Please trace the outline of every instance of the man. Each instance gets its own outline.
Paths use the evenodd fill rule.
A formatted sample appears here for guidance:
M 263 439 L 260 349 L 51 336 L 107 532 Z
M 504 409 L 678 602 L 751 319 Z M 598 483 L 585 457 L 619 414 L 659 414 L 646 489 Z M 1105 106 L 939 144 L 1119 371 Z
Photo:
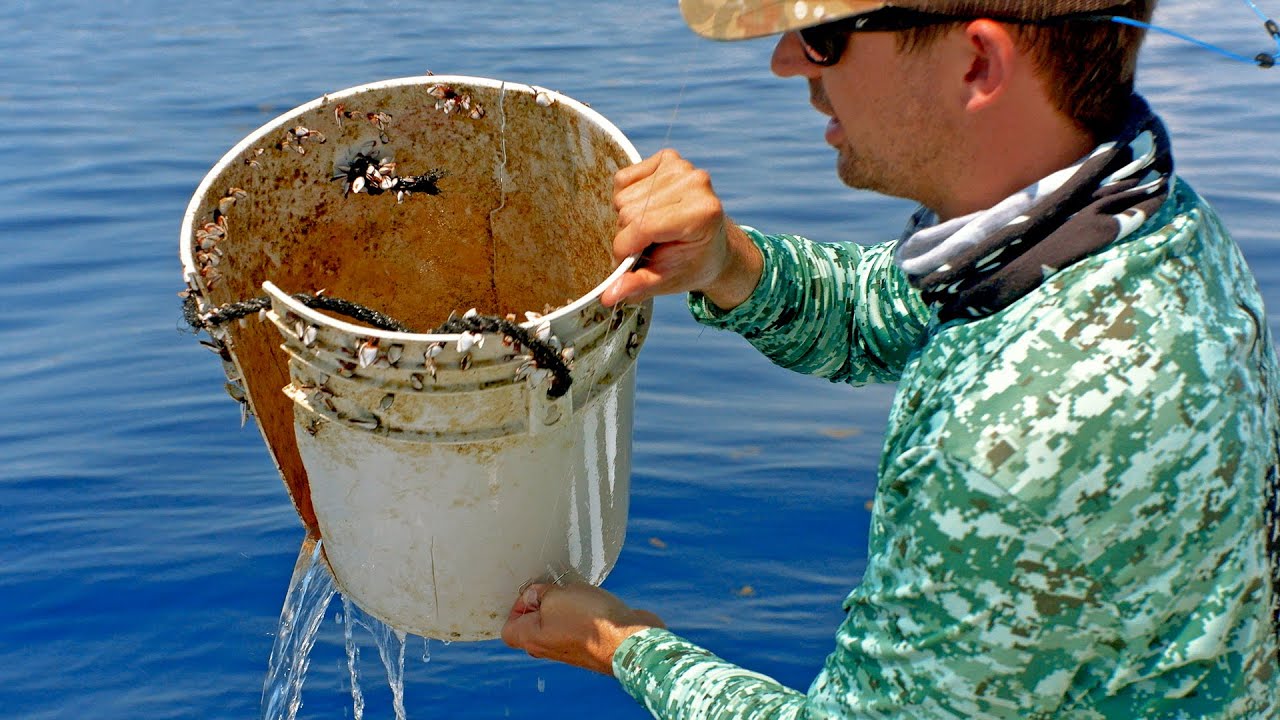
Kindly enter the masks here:
M 667 150 L 617 174 L 618 256 L 646 252 L 646 263 L 606 292 L 607 304 L 684 291 L 699 322 L 734 330 L 783 367 L 847 382 L 898 381 L 879 473 L 866 574 L 847 598 L 834 649 L 806 695 L 726 662 L 666 630 L 658 617 L 584 584 L 530 586 L 514 605 L 503 639 L 531 653 L 613 675 L 660 718 L 1019 718 L 1280 717 L 1275 598 L 1274 510 L 1280 438 L 1280 371 L 1254 280 L 1212 210 L 1175 174 L 1165 128 L 1132 89 L 1140 32 L 1104 17 L 1150 18 L 1154 0 L 1026 0 L 1022 2 L 826 0 L 681 0 L 685 17 L 697 31 L 722 40 L 782 32 L 771 62 L 774 73 L 807 79 L 814 108 L 832 118 L 825 132 L 844 183 L 921 202 L 900 241 L 879 246 L 825 245 L 737 226 L 726 218 L 706 174 Z

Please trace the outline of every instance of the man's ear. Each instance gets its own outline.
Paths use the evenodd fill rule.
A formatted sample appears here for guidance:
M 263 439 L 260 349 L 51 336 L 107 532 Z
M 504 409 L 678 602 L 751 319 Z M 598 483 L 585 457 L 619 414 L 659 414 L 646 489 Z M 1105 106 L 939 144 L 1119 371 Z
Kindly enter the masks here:
M 969 23 L 963 30 L 970 61 L 964 76 L 967 111 L 984 111 L 997 103 L 1013 82 L 1018 63 L 1026 61 L 1018 51 L 1015 41 L 1006 27 L 999 23 L 988 19 L 979 19 Z

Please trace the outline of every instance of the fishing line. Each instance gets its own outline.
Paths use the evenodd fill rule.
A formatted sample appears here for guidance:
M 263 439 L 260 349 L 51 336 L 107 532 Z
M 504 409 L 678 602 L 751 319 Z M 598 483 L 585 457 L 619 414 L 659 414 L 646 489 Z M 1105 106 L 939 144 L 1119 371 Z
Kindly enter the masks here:
M 662 149 L 668 147 L 674 126 L 678 118 L 681 105 L 687 89 L 691 72 L 697 60 L 697 50 L 700 43 L 694 42 L 689 50 L 688 59 L 684 66 L 681 82 L 661 144 Z M 642 225 L 655 189 L 652 179 L 637 223 Z M 634 264 L 629 272 L 634 272 L 642 266 L 646 256 L 647 248 L 632 256 Z M 594 386 L 595 376 L 590 379 L 590 385 Z
M 662 149 L 668 146 L 687 88 L 692 69 L 696 63 L 698 43 L 694 42 L 688 52 L 688 60 L 685 64 L 682 75 L 681 82 L 661 144 Z M 562 587 L 567 576 L 582 581 L 584 575 L 569 563 L 558 564 L 549 562 L 542 577 L 528 581 L 520 589 L 518 596 L 523 594 L 524 589 L 533 582 L 548 583 Z M 639 217 L 636 222 L 641 225 L 647 213 L 655 188 L 654 179 L 651 178 L 649 188 Z M 564 499 L 573 504 L 575 498 L 571 495 L 573 487 L 570 482 L 556 499 L 555 513 Z M 647 248 L 632 256 L 634 263 L 629 272 L 634 272 L 643 266 L 646 256 Z M 554 528 L 548 526 L 544 535 L 541 554 L 544 553 Z M 595 375 L 604 368 L 600 367 L 592 375 L 584 386 L 592 388 L 597 387 Z M 581 530 L 575 541 L 581 542 Z M 603 401 L 602 397 L 588 399 Z M 604 513 L 603 502 L 599 512 Z M 586 462 L 593 462 L 593 458 L 587 458 Z
M 1098 19 L 1157 32 L 1174 37 L 1215 53 L 1225 58 L 1264 68 L 1274 67 L 1280 54 L 1280 25 L 1266 16 L 1252 0 L 1243 0 L 1263 22 L 1264 29 L 1276 43 L 1277 51 L 1273 53 L 1261 52 L 1251 57 L 1215 45 L 1175 30 L 1125 17 L 1115 16 L 1099 16 Z
M 699 43 L 695 42 L 689 52 L 688 60 L 683 70 L 681 83 L 666 131 L 661 145 L 662 149 L 667 147 L 685 95 L 691 71 L 697 59 L 697 52 Z M 642 226 L 654 191 L 654 184 L 655 180 L 651 179 L 649 190 L 646 196 L 637 224 Z M 639 269 L 644 263 L 648 251 L 647 247 L 632 257 L 635 261 L 631 273 Z

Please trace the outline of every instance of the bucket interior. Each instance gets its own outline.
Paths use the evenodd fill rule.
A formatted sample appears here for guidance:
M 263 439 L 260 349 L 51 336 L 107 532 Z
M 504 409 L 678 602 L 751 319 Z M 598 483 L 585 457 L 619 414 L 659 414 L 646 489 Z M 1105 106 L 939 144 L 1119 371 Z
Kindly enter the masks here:
M 635 150 L 606 122 L 581 104 L 536 88 L 468 78 L 434 76 L 381 83 L 330 95 L 286 114 L 244 140 L 209 175 L 191 203 L 184 230 L 183 263 L 206 307 L 260 297 L 266 280 L 291 293 L 324 293 L 378 310 L 423 334 L 473 307 L 486 316 L 543 312 L 583 297 L 615 269 L 610 246 L 616 223 L 611 201 L 613 173 L 635 160 Z M 304 523 L 314 531 L 315 519 L 294 437 L 292 404 L 280 390 L 291 381 L 277 330 L 268 323 L 249 322 L 224 326 L 253 410 Z M 434 184 L 440 193 L 353 192 L 346 171 L 359 156 L 394 165 L 392 174 L 402 177 L 445 172 Z M 210 243 L 208 223 L 217 225 Z

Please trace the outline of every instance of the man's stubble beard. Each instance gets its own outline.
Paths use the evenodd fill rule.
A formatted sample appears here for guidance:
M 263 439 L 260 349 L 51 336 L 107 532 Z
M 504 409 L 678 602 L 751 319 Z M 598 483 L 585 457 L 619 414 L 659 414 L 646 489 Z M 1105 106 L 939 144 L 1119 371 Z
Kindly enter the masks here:
M 890 196 L 909 199 L 927 205 L 932 195 L 930 190 L 955 149 L 947 139 L 955 136 L 925 108 L 917 107 L 904 112 L 904 117 L 913 117 L 912 127 L 898 127 L 891 137 L 886 134 L 883 145 L 874 152 L 862 152 L 852 138 L 846 137 L 837 150 L 836 165 L 837 176 L 846 186 Z

